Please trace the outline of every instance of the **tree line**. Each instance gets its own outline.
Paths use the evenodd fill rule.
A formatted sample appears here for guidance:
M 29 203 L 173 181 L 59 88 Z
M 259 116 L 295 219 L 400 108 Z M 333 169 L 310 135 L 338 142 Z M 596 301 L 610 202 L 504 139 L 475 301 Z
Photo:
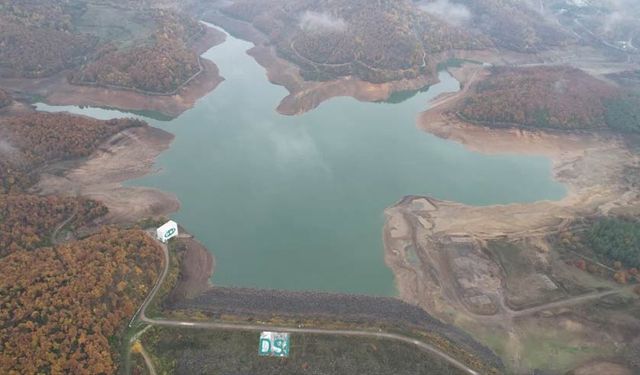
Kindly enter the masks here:
M 587 242 L 594 252 L 603 259 L 611 263 L 620 262 L 626 267 L 640 269 L 640 223 L 634 220 L 630 220 L 621 218 L 604 218 L 595 222 L 590 228 L 586 236 Z

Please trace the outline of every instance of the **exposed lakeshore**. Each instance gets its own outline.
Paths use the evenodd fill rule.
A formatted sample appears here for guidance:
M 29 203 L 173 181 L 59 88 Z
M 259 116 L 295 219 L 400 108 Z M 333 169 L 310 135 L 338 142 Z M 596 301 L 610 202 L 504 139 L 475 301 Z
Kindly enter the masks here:
M 445 230 L 474 230 L 471 224 L 476 223 L 480 228 L 476 231 L 494 235 L 531 230 L 532 225 L 542 228 L 557 225 L 561 220 L 619 207 L 627 207 L 638 197 L 625 186 L 616 185 L 626 169 L 637 166 L 637 156 L 626 148 L 621 138 L 611 135 L 593 135 L 533 133 L 514 130 L 496 130 L 453 122 L 445 117 L 446 109 L 463 97 L 472 80 L 480 75 L 478 66 L 467 65 L 466 68 L 451 70 L 464 85 L 464 89 L 457 94 L 449 94 L 436 98 L 432 109 L 421 115 L 420 126 L 433 134 L 465 143 L 466 147 L 482 153 L 505 153 L 535 155 L 544 155 L 553 161 L 554 178 L 567 186 L 569 193 L 562 201 L 483 207 L 473 207 L 451 202 L 441 205 L 449 207 L 451 215 L 445 216 L 445 210 L 439 210 L 443 218 L 437 222 Z M 163 216 L 176 211 L 180 207 L 177 198 L 154 189 L 120 186 L 123 181 L 143 176 L 154 171 L 154 160 L 164 150 L 168 149 L 172 136 L 162 131 L 151 128 L 124 132 L 105 144 L 98 153 L 61 174 L 57 172 L 44 176 L 38 188 L 41 193 L 76 193 L 105 201 L 111 212 L 110 220 L 133 222 L 147 216 Z M 415 303 L 417 299 L 405 293 L 403 284 L 400 280 L 396 285 L 405 300 Z M 403 278 L 396 273 L 398 281 Z M 456 221 L 455 217 L 465 217 Z
M 464 90 L 459 94 L 439 96 L 434 108 L 421 116 L 420 127 L 441 137 L 461 142 L 474 151 L 491 154 L 502 153 L 536 155 L 543 155 L 552 160 L 554 178 L 567 186 L 569 194 L 559 202 L 543 202 L 482 207 L 473 207 L 451 202 L 436 202 L 437 210 L 428 210 L 431 224 L 419 223 L 435 233 L 471 234 L 483 240 L 510 235 L 543 234 L 576 217 L 636 208 L 639 196 L 632 182 L 624 178 L 629 169 L 637 170 L 639 163 L 637 155 L 628 148 L 624 140 L 617 136 L 609 134 L 588 135 L 582 134 L 529 132 L 517 130 L 495 130 L 462 123 L 446 115 L 445 109 L 464 96 Z M 172 137 L 166 133 L 152 128 L 121 133 L 105 144 L 98 152 L 79 164 L 71 166 L 60 176 L 59 170 L 43 177 L 38 189 L 43 193 L 76 193 L 104 201 L 111 210 L 110 222 L 133 222 L 144 217 L 166 215 L 178 209 L 179 204 L 176 198 L 154 189 L 124 188 L 119 183 L 152 172 L 155 157 L 167 149 Z M 405 272 L 403 260 L 392 252 L 387 252 L 387 263 L 394 272 L 398 289 L 402 300 L 421 307 L 432 314 L 433 308 L 426 300 L 423 287 L 417 288 L 415 274 Z M 185 262 L 182 273 L 196 282 L 184 284 L 181 294 L 196 295 L 208 289 L 203 286 L 203 280 L 208 280 L 213 268 L 213 259 L 208 259 L 201 249 L 194 251 L 192 260 Z M 393 227 L 384 233 L 391 238 L 400 239 L 407 228 L 393 221 L 397 206 L 387 211 Z M 458 79 L 465 84 L 465 90 L 470 84 L 470 70 L 452 70 Z
M 168 148 L 174 136 L 159 129 L 147 126 L 145 127 L 126 130 L 116 135 L 102 145 L 95 153 L 85 160 L 76 161 L 70 165 L 61 164 L 49 166 L 42 174 L 40 181 L 33 189 L 40 194 L 77 195 L 102 201 L 110 210 L 106 220 L 111 223 L 134 223 L 147 217 L 158 217 L 167 215 L 179 209 L 179 202 L 175 196 L 152 188 L 136 187 L 126 187 L 122 185 L 125 181 L 141 177 L 154 171 L 155 158 Z
M 547 363 L 559 371 L 567 371 L 579 364 L 581 371 L 595 371 L 599 368 L 616 368 L 616 374 L 628 374 L 630 370 L 617 364 L 607 362 L 607 353 L 601 351 L 596 357 L 605 359 L 584 363 L 591 358 L 588 354 L 573 354 L 551 360 L 544 348 L 527 349 L 526 343 L 533 334 L 547 337 L 555 332 L 563 332 L 557 340 L 568 348 L 577 343 L 583 347 L 605 347 L 612 345 L 638 345 L 626 334 L 640 329 L 640 321 L 627 320 L 621 329 L 610 329 L 607 337 L 591 334 L 604 328 L 592 319 L 593 314 L 606 317 L 607 311 L 589 312 L 590 302 L 604 297 L 592 291 L 604 290 L 608 293 L 624 293 L 625 289 L 577 274 L 562 260 L 550 241 L 556 235 L 583 218 L 613 215 L 637 215 L 640 211 L 640 157 L 637 151 L 637 140 L 609 132 L 550 132 L 515 129 L 497 129 L 464 123 L 452 111 L 474 81 L 486 73 L 479 67 L 467 66 L 450 70 L 464 85 L 464 90 L 452 95 L 445 95 L 434 100 L 432 108 L 419 116 L 418 127 L 439 137 L 459 142 L 469 149 L 484 154 L 510 154 L 543 155 L 551 160 L 553 178 L 566 186 L 567 194 L 562 200 L 477 207 L 420 196 L 408 196 L 386 210 L 386 221 L 383 232 L 386 264 L 393 270 L 401 299 L 415 305 L 444 320 L 465 328 L 485 344 L 497 335 L 504 335 L 502 343 L 493 345 L 509 369 L 518 373 L 527 371 L 522 358 L 548 357 Z M 519 277 L 528 281 L 520 287 L 507 277 L 506 265 L 495 256 L 495 243 L 513 244 L 528 251 L 521 256 L 537 265 L 538 273 L 529 275 L 520 272 Z M 547 286 L 536 279 L 552 281 Z M 608 358 L 618 356 L 612 350 Z M 535 361 L 531 366 L 544 366 Z
M 412 227 L 419 227 L 435 238 L 454 236 L 470 237 L 482 242 L 498 238 L 516 239 L 526 237 L 542 237 L 558 231 L 575 219 L 600 215 L 640 213 L 640 191 L 637 178 L 640 171 L 640 156 L 625 137 L 607 132 L 593 134 L 572 132 L 549 132 L 514 129 L 496 129 L 464 123 L 448 111 L 452 109 L 478 77 L 484 74 L 479 67 L 467 66 L 461 69 L 451 69 L 452 73 L 464 84 L 465 89 L 453 95 L 447 95 L 434 100 L 432 108 L 419 116 L 418 127 L 439 137 L 459 142 L 469 149 L 484 154 L 510 154 L 543 155 L 551 160 L 553 178 L 567 187 L 567 195 L 559 201 L 541 201 L 533 203 L 486 206 L 471 206 L 449 201 L 443 201 L 427 197 L 406 198 L 386 210 L 387 221 L 384 230 L 386 263 L 393 269 L 400 295 L 403 300 L 422 306 L 432 312 L 434 306 L 428 294 L 422 294 L 416 286 L 420 283 L 411 267 L 407 268 L 406 255 L 402 249 L 405 245 L 394 244 L 395 239 L 411 240 Z M 408 223 L 404 217 L 407 210 L 424 217 L 416 222 Z

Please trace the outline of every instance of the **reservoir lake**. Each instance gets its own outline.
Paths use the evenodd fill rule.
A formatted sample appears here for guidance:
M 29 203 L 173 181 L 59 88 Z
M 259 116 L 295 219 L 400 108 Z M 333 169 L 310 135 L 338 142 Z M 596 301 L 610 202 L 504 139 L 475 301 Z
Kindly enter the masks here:
M 392 272 L 384 265 L 382 240 L 383 210 L 407 195 L 426 195 L 473 205 L 487 205 L 562 199 L 567 190 L 552 178 L 550 160 L 543 157 L 515 155 L 484 155 L 467 150 L 460 144 L 438 138 L 416 128 L 417 115 L 429 107 L 429 101 L 440 94 L 460 90 L 460 84 L 445 71 L 439 73 L 440 83 L 399 103 L 363 103 L 349 97 L 334 98 L 305 114 L 291 117 L 278 114 L 275 109 L 288 91 L 267 81 L 266 71 L 245 52 L 254 45 L 228 35 L 227 41 L 202 55 L 216 62 L 225 80 L 218 88 L 198 101 L 194 108 L 168 122 L 141 117 L 153 126 L 175 133 L 174 143 L 157 160 L 158 173 L 127 183 L 133 186 L 149 186 L 176 194 L 183 207 L 171 217 L 191 232 L 214 253 L 216 265 L 212 281 L 215 285 L 354 293 L 388 296 L 396 295 Z M 104 119 L 115 117 L 140 117 L 113 110 L 37 104 L 39 110 L 73 112 Z

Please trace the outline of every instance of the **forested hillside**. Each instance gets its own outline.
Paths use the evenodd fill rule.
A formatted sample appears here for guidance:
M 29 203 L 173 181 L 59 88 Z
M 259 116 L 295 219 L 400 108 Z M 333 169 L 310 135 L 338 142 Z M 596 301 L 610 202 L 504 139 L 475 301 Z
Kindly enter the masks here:
M 586 235 L 586 241 L 593 251 L 604 260 L 612 263 L 617 261 L 622 263 L 626 267 L 640 268 L 640 222 L 616 218 L 604 218 L 595 222 L 589 229 Z
M 159 4 L 147 1 L 133 1 L 123 2 L 107 1 L 93 2 L 85 0 L 33 0 L 29 1 L 11 0 L 0 0 L 0 76 L 10 77 L 41 78 L 69 69 L 72 82 L 88 84 L 119 86 L 125 88 L 164 93 L 175 89 L 200 70 L 198 56 L 190 47 L 191 43 L 203 35 L 204 27 L 191 17 L 174 10 L 154 8 Z
M 472 36 L 460 28 L 453 26 L 422 11 L 409 1 L 404 0 L 398 1 L 340 0 L 332 1 L 298 0 L 294 1 L 282 0 L 240 0 L 223 9 L 226 14 L 251 23 L 266 34 L 282 56 L 300 66 L 305 78 L 315 80 L 331 79 L 341 76 L 353 75 L 367 81 L 378 82 L 415 77 L 422 73 L 430 73 L 438 61 L 432 60 L 431 54 L 453 49 L 477 49 L 486 47 L 487 41 L 481 37 Z
M 613 80 L 619 84 L 632 90 L 640 93 L 640 70 L 631 70 L 629 71 L 625 71 L 617 73 L 608 74 L 607 77 Z
M 0 258 L 20 250 L 33 250 L 45 246 L 53 245 L 51 237 L 56 228 L 68 220 L 67 227 L 73 229 L 84 225 L 97 218 L 107 214 L 107 208 L 101 203 L 83 198 L 48 196 L 41 196 L 22 194 L 0 194 Z
M 137 40 L 131 44 L 123 47 L 113 43 L 109 43 L 101 48 L 91 62 L 78 72 L 74 74 L 71 80 L 76 83 L 119 86 L 126 88 L 162 93 L 173 91 L 195 74 L 199 72 L 200 66 L 197 54 L 189 48 L 189 44 L 203 34 L 204 27 L 190 17 L 170 11 L 156 10 L 149 15 L 154 21 L 156 28 L 150 37 L 141 40 Z
M 613 129 L 624 132 L 640 132 L 640 93 L 624 93 L 613 98 L 609 99 L 605 102 L 607 110 L 606 115 L 606 119 L 607 125 Z
M 464 119 L 494 126 L 520 126 L 569 130 L 576 129 L 602 129 L 609 128 L 620 131 L 640 131 L 640 115 L 638 111 L 640 101 L 637 96 L 628 94 L 614 86 L 591 76 L 580 70 L 567 67 L 531 67 L 527 68 L 494 68 L 489 77 L 475 85 L 456 111 Z
M 56 114 L 38 112 L 27 114 L 0 118 L 0 179 L 2 183 L 0 193 L 24 189 L 35 181 L 31 172 L 35 169 L 51 162 L 88 156 L 103 142 L 113 135 L 127 128 L 132 127 L 145 126 L 144 122 L 138 120 L 120 119 L 102 121 L 89 118 L 60 113 Z
M 469 25 L 491 38 L 496 46 L 505 49 L 520 52 L 536 52 L 556 46 L 561 46 L 573 42 L 574 38 L 564 31 L 556 24 L 549 22 L 545 17 L 522 1 L 516 0 L 450 0 L 454 4 L 464 5 L 470 11 Z
M 142 232 L 113 229 L 105 229 L 100 233 L 84 240 L 52 248 L 44 248 L 33 251 L 19 250 L 0 260 L 0 368 L 0 372 L 6 374 L 112 374 L 116 372 L 117 360 L 110 346 L 110 340 L 133 314 L 157 278 L 162 263 L 162 253 L 153 240 Z
M 31 1 L 9 0 L 0 0 L 0 75 L 5 76 L 34 78 L 47 76 L 64 69 L 79 65 L 83 61 L 84 57 L 92 51 L 96 44 L 96 39 L 89 35 L 79 33 L 74 27 L 72 22 L 74 13 L 83 9 L 80 5 L 63 0 Z
M 0 116 L 0 177 L 3 184 L 0 193 L 0 303 L 0 374 L 114 374 L 119 366 L 117 346 L 125 323 L 130 319 L 158 277 L 163 258 L 161 250 L 152 238 L 140 230 L 101 228 L 98 233 L 79 241 L 72 240 L 60 245 L 60 232 L 75 234 L 107 213 L 105 204 L 79 197 L 42 196 L 27 194 L 28 188 L 39 180 L 39 168 L 60 160 L 76 159 L 88 156 L 113 135 L 129 127 L 147 126 L 144 122 L 130 119 L 102 121 L 74 115 L 37 112 L 25 112 Z
M 299 66 L 305 78 L 313 80 L 332 79 L 341 76 L 353 75 L 370 82 L 380 82 L 414 77 L 422 73 L 429 73 L 437 63 L 433 54 L 451 50 L 475 50 L 495 47 L 518 52 L 531 53 L 576 42 L 572 36 L 521 1 L 515 0 L 452 0 L 448 2 L 437 0 L 408 1 L 326 0 L 317 1 L 309 0 L 238 0 L 222 9 L 225 14 L 252 23 L 256 28 L 265 33 L 280 55 Z

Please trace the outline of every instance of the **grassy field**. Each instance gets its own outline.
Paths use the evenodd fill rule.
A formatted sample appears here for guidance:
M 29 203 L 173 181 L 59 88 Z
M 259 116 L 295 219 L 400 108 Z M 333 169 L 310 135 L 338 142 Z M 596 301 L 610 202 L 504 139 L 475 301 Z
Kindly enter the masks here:
M 192 331 L 181 329 L 172 329 L 155 327 L 143 336 L 143 343 L 153 357 L 159 374 L 212 374 L 229 375 L 250 374 L 254 375 L 323 374 L 366 374 L 370 375 L 385 374 L 407 375 L 419 374 L 442 375 L 463 373 L 436 358 L 409 345 L 384 340 L 307 335 L 292 335 L 290 358 L 267 358 L 258 356 L 258 334 L 221 331 Z

